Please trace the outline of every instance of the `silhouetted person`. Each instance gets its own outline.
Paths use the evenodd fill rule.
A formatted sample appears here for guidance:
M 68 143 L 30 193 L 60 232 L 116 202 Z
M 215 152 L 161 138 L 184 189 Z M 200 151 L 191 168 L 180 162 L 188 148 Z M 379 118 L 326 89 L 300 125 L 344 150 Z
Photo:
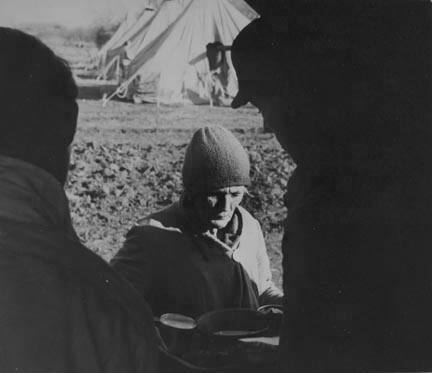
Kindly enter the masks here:
M 283 246 L 285 313 L 281 344 L 281 371 L 298 373 L 432 370 L 432 172 L 431 69 L 431 10 L 429 1 L 322 1 L 293 0 L 289 2 L 269 2 L 268 13 L 245 28 L 232 44 L 232 60 L 239 78 L 240 93 L 233 101 L 233 108 L 251 102 L 259 108 L 281 144 L 298 164 L 288 185 L 285 200 L 288 211 Z
M 76 130 L 78 107 L 76 102 L 77 88 L 68 65 L 37 39 L 18 30 L 0 28 L 0 161 L 0 371 L 41 373 L 68 372 L 84 373 L 157 372 L 156 340 L 151 312 L 143 301 L 137 298 L 135 291 L 116 274 L 104 261 L 81 244 L 72 226 L 67 199 L 63 189 L 68 170 L 70 146 Z

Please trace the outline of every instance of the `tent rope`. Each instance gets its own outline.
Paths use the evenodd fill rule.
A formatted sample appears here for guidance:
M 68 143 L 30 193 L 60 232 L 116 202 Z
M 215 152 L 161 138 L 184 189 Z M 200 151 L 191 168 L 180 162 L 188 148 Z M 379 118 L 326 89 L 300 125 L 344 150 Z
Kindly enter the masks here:
M 116 96 L 120 98 L 125 98 L 127 95 L 128 88 L 131 83 L 139 74 L 139 70 L 138 70 L 122 83 L 119 86 L 112 94 L 106 97 L 103 97 L 102 101 L 102 106 L 105 107 L 108 102 L 109 101 L 114 97 Z

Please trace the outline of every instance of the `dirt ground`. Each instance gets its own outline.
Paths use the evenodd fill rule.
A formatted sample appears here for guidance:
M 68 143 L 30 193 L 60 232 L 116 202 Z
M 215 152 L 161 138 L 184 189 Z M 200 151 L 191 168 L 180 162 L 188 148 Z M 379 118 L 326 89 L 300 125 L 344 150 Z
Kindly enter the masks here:
M 263 133 L 261 116 L 254 107 L 236 110 L 204 106 L 157 107 L 151 104 L 134 104 L 112 101 L 104 108 L 100 101 L 79 100 L 80 112 L 77 136 L 73 148 L 71 169 L 67 192 L 71 202 L 72 217 L 78 234 L 86 245 L 108 261 L 121 246 L 127 232 L 139 218 L 164 207 L 176 200 L 181 192 L 181 168 L 186 147 L 195 129 L 203 125 L 220 124 L 233 131 L 249 152 L 252 166 L 252 185 L 249 189 L 250 196 L 246 198 L 243 204 L 262 224 L 269 253 L 275 282 L 281 286 L 281 254 L 280 249 L 285 211 L 283 204 L 283 195 L 287 180 L 295 166 L 282 150 L 272 134 Z

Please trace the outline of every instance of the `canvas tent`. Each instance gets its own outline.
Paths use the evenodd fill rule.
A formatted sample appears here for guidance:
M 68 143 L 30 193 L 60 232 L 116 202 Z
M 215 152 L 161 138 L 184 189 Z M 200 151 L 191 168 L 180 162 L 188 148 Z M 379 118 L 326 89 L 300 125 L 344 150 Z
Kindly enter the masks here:
M 136 48 L 134 57 L 128 67 L 127 75 L 124 81 L 116 92 L 118 95 L 135 94 L 147 101 L 166 103 L 211 103 L 214 98 L 209 87 L 214 79 L 214 73 L 210 72 L 206 51 L 206 46 L 210 43 L 219 42 L 226 46 L 230 46 L 238 33 L 257 15 L 245 2 L 225 0 L 166 0 L 152 20 L 140 44 L 135 44 Z M 230 57 L 230 52 L 225 52 L 225 68 L 217 73 L 224 75 L 219 82 L 224 88 L 218 92 L 228 98 L 233 97 L 237 90 L 237 81 Z M 167 18 L 164 14 L 168 8 L 172 8 L 176 2 L 179 13 L 169 26 L 162 22 Z
M 151 4 L 146 6 L 140 17 L 133 22 L 125 20 L 113 36 L 99 52 L 99 64 L 102 74 L 106 80 L 115 78 L 115 67 L 116 63 L 121 63 L 120 59 L 122 59 L 125 53 L 129 59 L 133 59 L 142 48 L 153 40 L 169 27 L 178 17 L 184 9 L 185 3 L 189 0 L 154 0 Z

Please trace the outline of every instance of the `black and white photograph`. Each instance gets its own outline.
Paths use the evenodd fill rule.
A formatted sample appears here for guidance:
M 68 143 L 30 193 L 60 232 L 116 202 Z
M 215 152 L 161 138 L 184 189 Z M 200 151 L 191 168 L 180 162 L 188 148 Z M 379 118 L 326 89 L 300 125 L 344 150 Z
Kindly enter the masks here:
M 432 373 L 432 1 L 426 0 L 0 0 L 0 373 Z

